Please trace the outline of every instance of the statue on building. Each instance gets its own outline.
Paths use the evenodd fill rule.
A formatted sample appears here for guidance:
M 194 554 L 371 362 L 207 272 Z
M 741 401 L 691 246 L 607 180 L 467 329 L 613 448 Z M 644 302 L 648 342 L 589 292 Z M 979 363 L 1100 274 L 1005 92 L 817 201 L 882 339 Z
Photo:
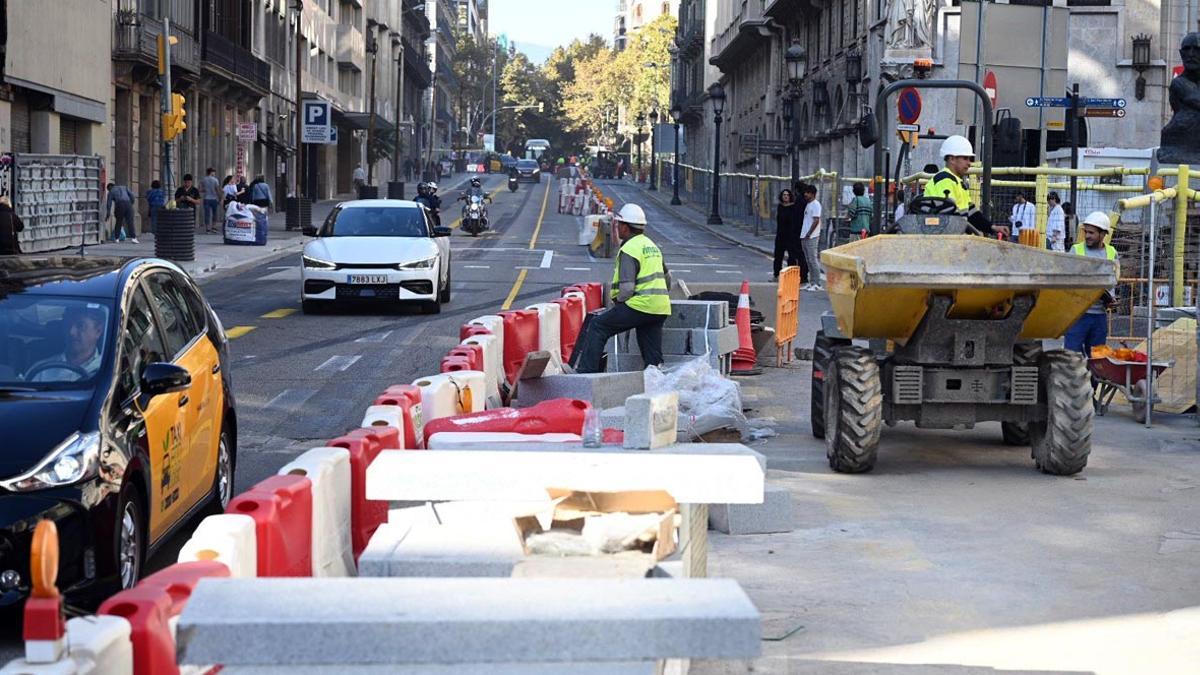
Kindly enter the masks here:
M 1169 89 L 1169 102 L 1174 116 L 1162 130 L 1160 144 L 1157 154 L 1159 162 L 1170 164 L 1187 164 L 1200 165 L 1200 33 L 1192 32 L 1185 36 L 1181 44 L 1180 51 L 1184 72 L 1172 80 Z
M 936 0 L 888 0 L 887 17 L 886 48 L 890 50 L 906 51 L 921 50 L 931 50 L 933 41 L 933 19 L 936 15 Z

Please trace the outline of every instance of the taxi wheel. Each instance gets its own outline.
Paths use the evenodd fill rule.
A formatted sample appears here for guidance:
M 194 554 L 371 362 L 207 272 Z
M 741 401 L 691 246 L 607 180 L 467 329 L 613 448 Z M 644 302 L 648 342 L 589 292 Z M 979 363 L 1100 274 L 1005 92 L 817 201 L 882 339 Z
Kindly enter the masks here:
M 117 578 L 120 590 L 132 588 L 141 577 L 146 548 L 145 525 L 141 500 L 137 491 L 131 487 L 127 487 L 122 493 L 117 514 L 115 545 Z
M 214 507 L 219 508 L 219 512 L 223 513 L 231 501 L 234 482 L 235 452 L 233 438 L 226 425 L 221 432 L 218 448 L 216 470 L 213 489 Z

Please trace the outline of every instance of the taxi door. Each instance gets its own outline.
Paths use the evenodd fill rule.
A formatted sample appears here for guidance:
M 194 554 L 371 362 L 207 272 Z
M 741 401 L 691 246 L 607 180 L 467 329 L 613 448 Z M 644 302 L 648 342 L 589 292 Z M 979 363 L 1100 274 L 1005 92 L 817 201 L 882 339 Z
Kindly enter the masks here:
M 178 484 L 179 461 L 183 453 L 183 442 L 186 437 L 185 416 L 179 402 L 183 392 L 150 397 L 141 394 L 138 383 L 145 365 L 169 360 L 153 310 L 142 286 L 134 283 L 129 301 L 122 339 L 120 370 L 118 375 L 122 400 L 129 400 L 130 413 L 140 417 L 140 421 L 129 425 L 133 443 L 143 451 L 149 468 L 149 502 L 146 506 L 149 525 L 149 541 L 154 542 L 181 517 L 185 509 L 174 488 Z
M 180 451 L 172 457 L 167 471 L 171 481 L 166 498 L 180 501 L 186 511 L 205 498 L 211 488 L 215 474 L 216 439 L 219 432 L 219 413 L 214 404 L 213 369 L 217 356 L 210 341 L 204 333 L 203 317 L 196 317 L 186 300 L 181 282 L 171 271 L 159 270 L 146 277 L 146 285 L 160 322 L 163 338 L 174 364 L 186 369 L 191 376 L 191 385 L 187 391 L 178 393 L 178 411 L 185 432 L 180 440 Z

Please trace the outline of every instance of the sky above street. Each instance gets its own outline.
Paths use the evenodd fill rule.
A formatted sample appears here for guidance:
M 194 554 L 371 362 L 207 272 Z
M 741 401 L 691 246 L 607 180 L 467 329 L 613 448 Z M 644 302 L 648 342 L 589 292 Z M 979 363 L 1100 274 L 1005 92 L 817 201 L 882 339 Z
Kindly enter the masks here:
M 617 0 L 489 0 L 489 30 L 493 35 L 505 34 L 535 62 L 542 62 L 554 47 L 568 44 L 575 39 L 584 39 L 591 33 L 598 33 L 610 41 L 617 4 Z

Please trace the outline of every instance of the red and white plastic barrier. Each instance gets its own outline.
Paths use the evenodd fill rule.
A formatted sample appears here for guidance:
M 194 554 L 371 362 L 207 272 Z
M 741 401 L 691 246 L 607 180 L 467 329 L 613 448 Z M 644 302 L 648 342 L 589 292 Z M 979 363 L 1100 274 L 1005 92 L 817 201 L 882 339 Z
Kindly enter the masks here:
M 370 405 L 367 409 L 359 427 L 366 428 L 385 427 L 404 428 L 405 424 L 404 409 L 398 405 Z M 407 447 L 407 444 L 402 441 L 401 445 Z
M 463 339 L 463 345 L 470 347 L 479 347 L 482 354 L 483 371 L 485 375 L 485 389 L 487 396 L 487 400 L 493 402 L 498 406 L 501 400 L 500 384 L 504 379 L 502 340 L 496 336 L 491 334 L 475 335 Z
M 449 449 L 466 445 L 478 445 L 504 443 L 579 443 L 582 439 L 581 435 L 569 433 L 526 434 L 507 432 L 439 432 L 430 437 L 428 444 L 431 449 Z
M 537 310 L 510 310 L 500 313 L 503 321 L 504 345 L 504 364 L 505 376 L 508 382 L 513 382 L 517 376 L 528 353 L 538 350 L 539 340 L 539 324 Z
M 384 501 L 368 500 L 366 496 L 366 471 L 371 462 L 385 449 L 400 449 L 400 431 L 393 427 L 374 427 L 354 430 L 327 443 L 328 447 L 344 448 L 349 451 L 350 460 L 351 540 L 352 551 L 356 559 L 366 547 L 372 534 L 387 518 L 388 503 Z
M 232 500 L 227 508 L 227 513 L 246 515 L 254 519 L 256 525 L 257 575 L 261 577 L 309 577 L 312 572 L 312 517 L 313 505 L 312 482 L 308 477 L 291 475 L 281 476 L 276 475 L 263 480 Z
M 571 399 L 555 399 L 542 402 L 527 408 L 503 408 L 431 421 L 425 426 L 426 442 L 435 434 L 446 432 L 492 433 L 499 432 L 526 434 L 568 433 L 581 435 L 585 414 L 591 406 L 586 401 Z
M 133 588 L 114 595 L 100 606 L 97 614 L 121 617 L 129 622 L 134 675 L 176 675 L 181 671 L 176 664 L 175 623 L 199 581 L 208 577 L 229 577 L 229 570 L 220 562 L 192 562 L 172 565 L 144 579 Z
M 311 554 L 312 558 L 311 575 L 315 577 L 341 577 L 357 575 L 351 542 L 351 479 L 349 450 L 343 448 L 319 447 L 307 451 L 280 469 L 278 475 L 295 475 L 307 477 L 312 485 Z
M 233 578 L 249 578 L 257 576 L 257 546 L 256 523 L 250 516 L 235 514 L 219 514 L 205 517 L 180 551 L 177 562 L 182 563 L 201 561 L 223 563 Z
M 586 304 L 585 308 L 588 313 L 603 308 L 605 305 L 603 294 L 603 284 L 596 282 L 586 282 L 572 285 L 564 288 L 562 294 L 564 297 L 570 292 L 576 291 L 582 293 L 585 298 Z
M 566 296 L 551 301 L 560 307 L 560 322 L 559 327 L 560 353 L 563 363 L 569 363 L 582 329 L 583 321 L 586 315 L 585 304 L 585 299 L 582 293 L 571 293 Z
M 561 324 L 561 307 L 551 302 L 532 304 L 525 309 L 536 311 L 538 315 L 539 349 L 550 353 L 553 357 L 552 362 L 544 374 L 558 374 L 562 372 L 562 354 L 560 334 Z
M 421 394 L 420 389 L 412 385 L 392 385 L 374 400 L 374 405 L 395 406 L 400 407 L 403 414 L 403 430 L 400 449 L 418 449 L 423 448 L 423 412 L 421 402 Z M 380 426 L 377 420 L 372 420 L 369 425 L 364 417 L 364 422 L 361 426 L 374 428 Z
M 498 338 L 502 351 L 504 347 L 504 319 L 498 315 L 485 315 L 469 320 L 460 331 L 460 340 L 464 339 L 469 336 L 465 334 L 467 326 L 477 326 L 485 328 Z

